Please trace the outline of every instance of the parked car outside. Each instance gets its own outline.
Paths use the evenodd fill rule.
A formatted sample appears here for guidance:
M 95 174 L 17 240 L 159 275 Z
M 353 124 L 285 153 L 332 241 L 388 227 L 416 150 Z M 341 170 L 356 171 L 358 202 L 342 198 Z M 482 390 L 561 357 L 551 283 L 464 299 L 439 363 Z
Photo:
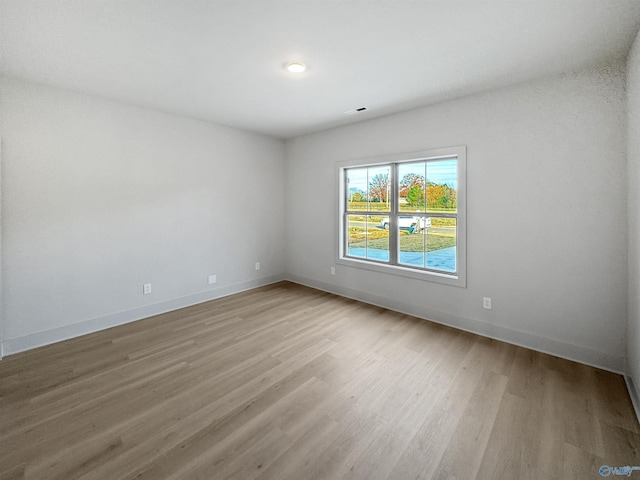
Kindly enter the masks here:
M 407 229 L 411 231 L 411 233 L 417 233 L 426 228 L 431 228 L 431 217 L 423 217 L 404 215 L 399 215 L 398 218 L 398 224 L 399 228 L 403 229 Z M 384 217 L 381 221 L 381 226 L 385 229 L 389 229 L 390 221 L 389 217 Z

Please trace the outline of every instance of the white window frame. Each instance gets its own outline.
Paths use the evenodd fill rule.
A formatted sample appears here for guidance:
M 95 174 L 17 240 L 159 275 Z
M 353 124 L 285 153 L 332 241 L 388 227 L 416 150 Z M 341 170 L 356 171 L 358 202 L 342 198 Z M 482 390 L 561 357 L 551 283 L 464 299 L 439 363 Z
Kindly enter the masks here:
M 466 146 L 458 146 L 445 148 L 379 157 L 341 161 L 336 163 L 336 171 L 338 190 L 338 231 L 336 248 L 337 254 L 336 264 L 383 273 L 390 274 L 465 288 L 466 282 Z M 398 209 L 399 200 L 397 191 L 395 173 L 398 164 L 442 159 L 454 157 L 457 159 L 457 202 L 456 271 L 453 275 L 446 272 L 424 269 L 420 269 L 398 264 L 384 263 L 372 260 L 351 257 L 346 255 L 347 239 L 345 224 L 345 213 L 347 209 L 345 170 L 356 167 L 372 167 L 392 164 L 391 172 L 392 192 L 391 216 L 403 214 Z M 390 228 L 390 235 L 395 231 Z

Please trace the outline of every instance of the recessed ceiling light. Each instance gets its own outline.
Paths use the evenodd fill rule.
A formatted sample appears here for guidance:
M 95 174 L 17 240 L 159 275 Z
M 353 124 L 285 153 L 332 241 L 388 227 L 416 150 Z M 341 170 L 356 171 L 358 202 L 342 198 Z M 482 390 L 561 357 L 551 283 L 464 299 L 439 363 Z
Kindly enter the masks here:
M 301 73 L 305 71 L 307 67 L 304 63 L 298 62 L 291 62 L 286 65 L 286 69 L 290 72 L 295 73 Z

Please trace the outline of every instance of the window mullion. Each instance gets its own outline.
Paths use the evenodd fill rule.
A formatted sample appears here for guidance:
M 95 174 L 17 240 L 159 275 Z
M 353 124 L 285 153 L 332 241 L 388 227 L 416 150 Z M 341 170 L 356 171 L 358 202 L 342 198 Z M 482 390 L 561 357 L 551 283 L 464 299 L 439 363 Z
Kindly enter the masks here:
M 391 164 L 390 173 L 390 179 L 391 191 L 390 195 L 389 230 L 389 260 L 392 265 L 398 265 L 398 196 L 397 174 L 398 164 Z

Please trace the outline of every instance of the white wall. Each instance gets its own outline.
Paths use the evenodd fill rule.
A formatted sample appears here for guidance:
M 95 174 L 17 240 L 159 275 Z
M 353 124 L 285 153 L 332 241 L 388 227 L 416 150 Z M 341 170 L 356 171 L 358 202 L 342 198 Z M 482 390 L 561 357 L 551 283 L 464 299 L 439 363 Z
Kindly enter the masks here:
M 629 56 L 627 83 L 628 105 L 628 193 L 629 219 L 629 242 L 628 249 L 629 271 L 629 310 L 628 343 L 629 373 L 636 388 L 635 393 L 636 406 L 638 406 L 640 381 L 640 184 L 640 34 L 638 34 Z
M 287 272 L 293 280 L 526 346 L 620 372 L 626 369 L 627 287 L 626 230 L 627 210 L 624 64 L 614 64 L 461 99 L 376 120 L 297 138 L 287 141 Z M 329 275 L 336 258 L 335 239 L 337 227 L 335 161 L 454 146 L 467 145 L 468 193 L 467 289 L 457 288 L 338 265 L 335 276 Z M 482 310 L 482 296 L 493 297 L 493 310 Z
M 2 131 L 0 128 L 0 360 L 4 357 L 3 338 L 3 320 L 4 316 L 3 307 L 3 299 L 2 282 L 3 278 L 2 257 L 3 259 L 2 250 L 2 177 L 2 141 L 2 137 L 1 135 Z M 0 124 L 1 122 L 2 112 L 0 109 Z M 0 90 L 0 97 L 2 93 Z
M 278 280 L 283 275 L 284 141 L 56 89 L 5 79 L 0 85 L 1 133 L 3 141 L 3 170 L 4 338 L 4 354 L 10 353 Z M 153 294 L 142 296 L 143 283 L 152 283 Z M 217 285 L 208 286 L 207 275 L 217 274 Z M 254 262 L 261 261 L 261 271 L 255 271 Z

